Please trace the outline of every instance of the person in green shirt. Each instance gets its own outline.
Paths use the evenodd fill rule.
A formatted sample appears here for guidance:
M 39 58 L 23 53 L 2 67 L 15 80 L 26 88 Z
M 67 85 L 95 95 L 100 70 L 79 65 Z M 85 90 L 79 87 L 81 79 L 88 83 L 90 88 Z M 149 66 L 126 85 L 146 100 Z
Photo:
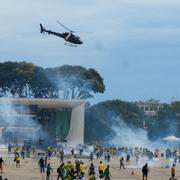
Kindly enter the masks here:
M 50 180 L 50 174 L 52 169 L 50 163 L 47 164 L 46 175 L 46 180 Z
M 106 169 L 104 171 L 104 178 L 105 176 L 104 180 L 110 180 L 111 174 L 110 175 L 109 165 L 107 165 Z

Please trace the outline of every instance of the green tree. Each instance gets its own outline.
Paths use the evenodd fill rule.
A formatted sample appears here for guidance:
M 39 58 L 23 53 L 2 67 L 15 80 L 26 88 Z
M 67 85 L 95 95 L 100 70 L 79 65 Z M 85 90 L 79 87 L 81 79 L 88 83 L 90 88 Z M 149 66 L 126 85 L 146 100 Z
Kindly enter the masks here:
M 96 93 L 103 93 L 105 90 L 105 86 L 103 82 L 103 79 L 97 71 L 93 69 L 87 69 L 81 66 L 75 66 L 66 65 L 56 68 L 50 68 L 46 69 L 47 74 L 49 78 L 54 84 L 56 87 L 56 92 L 57 96 L 62 98 L 69 99 L 67 98 L 76 99 L 84 99 L 91 98 Z
M 143 126 L 143 114 L 138 108 L 135 103 L 127 102 L 119 100 L 108 100 L 110 101 L 101 102 L 88 108 L 86 111 L 85 126 L 85 140 L 88 142 L 99 142 L 111 139 L 115 134 L 113 127 L 117 125 L 118 121 L 122 121 L 126 123 L 129 126 L 137 128 L 142 128 Z

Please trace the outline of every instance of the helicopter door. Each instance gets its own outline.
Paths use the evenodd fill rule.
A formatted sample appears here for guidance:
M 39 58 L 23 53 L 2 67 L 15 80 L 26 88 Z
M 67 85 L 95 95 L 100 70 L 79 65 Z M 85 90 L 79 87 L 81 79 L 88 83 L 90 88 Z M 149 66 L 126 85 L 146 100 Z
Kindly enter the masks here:
M 65 38 L 66 42 L 72 34 L 73 33 L 69 33 Z

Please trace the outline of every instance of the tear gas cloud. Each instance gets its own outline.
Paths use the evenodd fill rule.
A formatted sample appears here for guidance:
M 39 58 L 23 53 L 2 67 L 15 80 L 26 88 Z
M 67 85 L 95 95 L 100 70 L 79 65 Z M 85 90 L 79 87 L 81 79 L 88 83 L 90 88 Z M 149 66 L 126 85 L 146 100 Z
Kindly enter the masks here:
M 114 131 L 115 135 L 108 143 L 112 145 L 118 146 L 129 147 L 143 147 L 148 148 L 159 147 L 163 145 L 159 142 L 158 141 L 154 142 L 153 142 L 148 138 L 147 131 L 143 129 L 132 127 L 134 126 L 128 125 L 123 121 L 123 120 L 118 117 L 114 118 L 113 119 L 112 130 Z
M 35 141 L 41 138 L 46 136 L 46 133 L 43 131 L 41 126 L 37 121 L 34 116 L 28 114 L 30 113 L 28 107 L 23 106 L 19 106 L 13 105 L 13 104 L 10 99 L 6 98 L 8 99 L 1 99 L 1 114 L 0 119 L 1 133 L 5 133 L 1 140 L 3 143 L 3 140 L 7 142 L 8 141 L 13 141 L 12 139 L 16 139 L 17 142 L 23 142 L 23 140 L 33 140 Z M 11 138 L 6 136 L 10 133 Z M 9 138 L 11 139 L 7 139 L 8 138 Z

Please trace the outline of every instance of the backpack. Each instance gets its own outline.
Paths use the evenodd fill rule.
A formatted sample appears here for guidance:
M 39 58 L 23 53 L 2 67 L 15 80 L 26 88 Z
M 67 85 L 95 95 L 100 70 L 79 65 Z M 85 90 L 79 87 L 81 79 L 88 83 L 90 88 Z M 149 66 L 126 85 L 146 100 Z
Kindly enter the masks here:
M 57 168 L 57 173 L 60 173 L 60 167 Z

